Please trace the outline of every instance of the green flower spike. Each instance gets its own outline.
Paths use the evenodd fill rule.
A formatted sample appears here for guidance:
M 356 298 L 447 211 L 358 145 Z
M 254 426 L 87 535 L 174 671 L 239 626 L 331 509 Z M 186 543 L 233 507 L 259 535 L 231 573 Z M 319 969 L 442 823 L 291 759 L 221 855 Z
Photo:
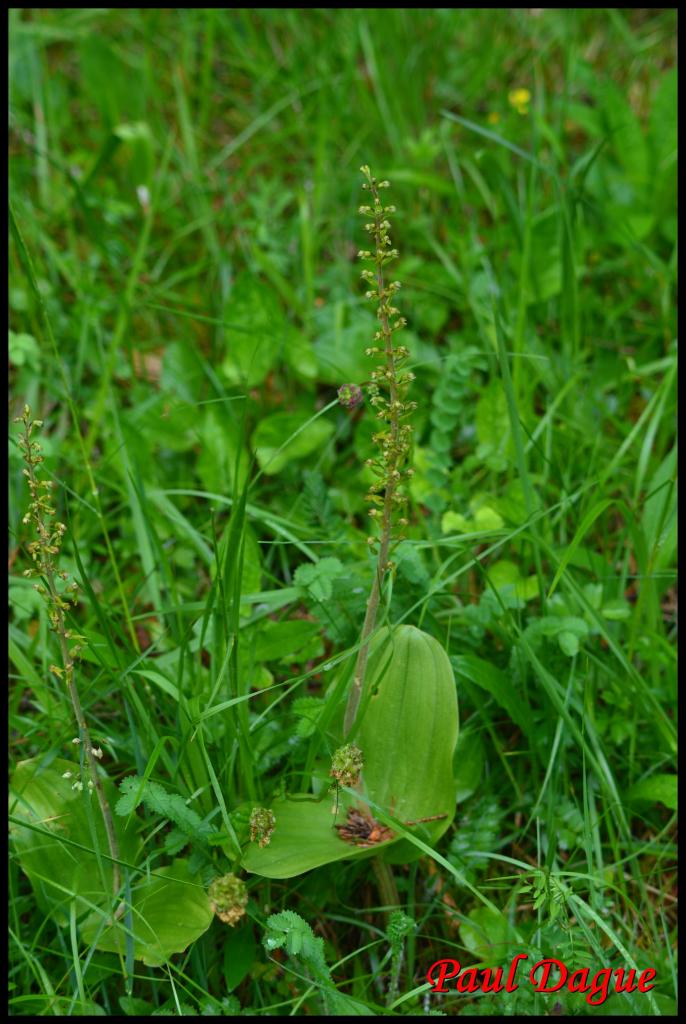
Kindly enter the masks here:
M 335 780 L 338 785 L 353 787 L 359 782 L 360 775 L 364 765 L 363 752 L 356 746 L 352 744 L 347 744 L 337 749 L 333 756 L 330 774 Z
M 276 820 L 275 816 L 272 811 L 261 807 L 254 807 L 251 812 L 249 821 L 250 833 L 250 841 L 253 842 L 257 841 L 259 846 L 263 848 L 268 845 L 275 828 Z
M 245 883 L 233 874 L 228 874 L 213 880 L 209 887 L 208 892 L 213 912 L 224 922 L 233 927 L 245 913 L 245 908 L 248 901 L 248 892 Z

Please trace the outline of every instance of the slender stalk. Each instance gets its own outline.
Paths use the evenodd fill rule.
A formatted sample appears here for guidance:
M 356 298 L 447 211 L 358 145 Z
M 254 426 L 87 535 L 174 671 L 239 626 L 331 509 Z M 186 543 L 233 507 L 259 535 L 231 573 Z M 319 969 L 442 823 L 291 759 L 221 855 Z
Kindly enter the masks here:
M 392 248 L 388 231 L 390 226 L 385 214 L 395 211 L 395 207 L 381 205 L 378 189 L 388 187 L 388 182 L 377 182 L 367 166 L 361 169 L 367 180 L 363 187 L 370 190 L 373 206 L 360 206 L 360 212 L 373 218 L 365 227 L 375 241 L 375 253 L 363 250 L 358 254 L 360 259 L 374 262 L 375 270 L 362 271 L 362 278 L 377 288 L 367 292 L 367 298 L 378 299 L 377 317 L 381 325 L 374 338 L 384 345 L 367 349 L 367 355 L 383 355 L 384 361 L 371 375 L 371 404 L 378 408 L 377 417 L 388 423 L 388 429 L 373 436 L 381 450 L 379 459 L 367 459 L 367 465 L 373 468 L 380 481 L 371 487 L 366 499 L 374 504 L 369 512 L 370 518 L 381 521 L 379 539 L 369 538 L 370 546 L 378 545 L 377 561 L 367 606 L 355 668 L 344 719 L 344 732 L 347 737 L 352 730 L 363 690 L 369 652 L 369 641 L 375 628 L 384 578 L 393 565 L 389 558 L 393 536 L 395 510 L 407 500 L 399 489 L 403 476 L 410 477 L 412 469 L 402 470 L 408 451 L 412 427 L 401 422 L 416 408 L 416 403 L 403 401 L 407 386 L 414 378 L 413 373 L 399 373 L 400 367 L 410 354 L 404 346 L 393 347 L 393 333 L 406 325 L 404 318 L 393 319 L 399 312 L 392 304 L 393 296 L 401 286 L 399 282 L 385 283 L 383 267 L 400 254 Z M 379 393 L 379 384 L 386 388 L 388 399 Z M 398 521 L 401 527 L 407 525 L 407 518 L 401 517 Z
M 392 911 L 401 906 L 400 899 L 390 866 L 379 856 L 374 856 L 371 861 L 372 868 L 376 879 L 379 893 L 384 906 L 387 917 L 391 914 Z
M 79 732 L 79 740 L 84 749 L 89 771 L 91 788 L 95 790 L 104 823 L 112 865 L 113 877 L 113 893 L 117 895 L 120 885 L 119 850 L 111 812 L 98 771 L 98 758 L 103 754 L 93 746 L 74 677 L 74 662 L 85 642 L 84 638 L 73 634 L 67 627 L 65 612 L 69 607 L 69 601 L 58 591 L 57 578 L 68 579 L 68 573 L 58 571 L 55 558 L 59 551 L 66 528 L 60 521 L 49 525 L 49 519 L 56 514 L 49 497 L 51 482 L 38 479 L 36 468 L 42 461 L 41 446 L 30 439 L 33 429 L 42 425 L 41 421 L 31 421 L 29 407 L 25 406 L 23 416 L 18 418 L 25 430 L 19 440 L 26 466 L 23 473 L 27 476 L 31 498 L 29 512 L 24 516 L 23 523 L 33 522 L 39 538 L 28 545 L 35 566 L 25 571 L 24 575 L 42 578 L 46 585 L 34 584 L 48 605 L 51 626 L 58 638 L 61 653 L 62 667 L 51 665 L 50 670 L 66 683 Z M 72 582 L 64 592 L 74 601 L 77 584 Z M 68 643 L 76 639 L 76 644 L 70 649 Z

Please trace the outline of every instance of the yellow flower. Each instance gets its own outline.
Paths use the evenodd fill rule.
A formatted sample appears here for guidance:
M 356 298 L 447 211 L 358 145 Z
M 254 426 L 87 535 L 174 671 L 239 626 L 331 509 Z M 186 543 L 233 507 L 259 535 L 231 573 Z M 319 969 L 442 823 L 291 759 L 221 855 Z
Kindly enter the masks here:
M 531 99 L 531 94 L 529 90 L 525 88 L 519 88 L 509 92 L 508 97 L 508 101 L 517 111 L 520 115 L 524 115 L 528 114 L 528 105 Z

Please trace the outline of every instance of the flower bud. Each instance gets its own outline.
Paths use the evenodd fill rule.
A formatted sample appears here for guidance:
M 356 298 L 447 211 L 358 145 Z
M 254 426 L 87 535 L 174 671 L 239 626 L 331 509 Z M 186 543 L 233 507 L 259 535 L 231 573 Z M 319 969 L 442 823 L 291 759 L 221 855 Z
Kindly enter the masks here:
M 342 385 L 337 392 L 339 404 L 348 409 L 353 409 L 363 403 L 363 396 L 362 389 L 357 385 L 352 383 Z

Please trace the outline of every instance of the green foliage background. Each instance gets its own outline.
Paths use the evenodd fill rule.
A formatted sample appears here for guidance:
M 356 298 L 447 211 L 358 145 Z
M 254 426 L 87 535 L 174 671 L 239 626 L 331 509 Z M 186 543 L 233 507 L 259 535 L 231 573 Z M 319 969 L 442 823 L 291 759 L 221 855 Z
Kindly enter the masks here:
M 44 422 L 45 462 L 68 533 L 61 563 L 83 583 L 75 622 L 90 644 L 79 672 L 81 693 L 110 778 L 144 777 L 152 788 L 133 818 L 145 849 L 144 869 L 164 872 L 184 847 L 195 874 L 175 882 L 189 893 L 226 869 L 226 846 L 245 835 L 244 809 L 287 792 L 323 791 L 334 735 L 330 682 L 340 680 L 360 630 L 371 573 L 364 498 L 374 425 L 369 408 L 351 414 L 334 403 L 337 385 L 367 380 L 374 319 L 362 300 L 355 254 L 365 241 L 358 214 L 362 162 L 390 181 L 402 306 L 417 381 L 411 527 L 399 551 L 388 619 L 420 626 L 444 644 L 456 673 L 462 729 L 455 759 L 458 815 L 431 857 L 393 868 L 404 911 L 417 927 L 387 935 L 371 861 L 363 856 L 280 882 L 249 875 L 249 912 L 235 931 L 218 921 L 163 967 L 96 950 L 81 909 L 44 911 L 22 868 L 28 829 L 10 847 L 10 982 L 13 1014 L 383 1013 L 392 990 L 397 1013 L 491 1013 L 594 1012 L 579 994 L 427 995 L 426 969 L 438 957 L 504 965 L 519 951 L 580 965 L 654 967 L 658 982 L 651 995 L 614 996 L 596 1012 L 669 1014 L 675 1010 L 675 549 L 676 10 L 669 9 L 10 10 L 10 24 L 10 199 L 35 279 L 13 235 L 9 278 L 11 417 L 27 402 Z M 49 664 L 57 658 L 44 607 L 21 572 L 26 563 L 25 488 L 14 425 L 10 426 L 10 761 L 73 759 L 71 711 Z

